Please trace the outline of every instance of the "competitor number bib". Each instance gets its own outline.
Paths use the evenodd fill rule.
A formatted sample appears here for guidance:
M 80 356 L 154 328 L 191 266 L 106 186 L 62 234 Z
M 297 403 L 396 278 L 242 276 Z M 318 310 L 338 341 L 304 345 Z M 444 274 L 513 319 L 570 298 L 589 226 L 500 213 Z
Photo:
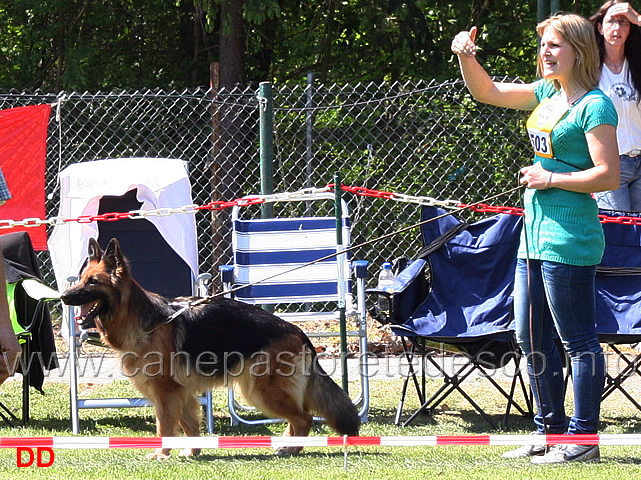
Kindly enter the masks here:
M 542 157 L 549 158 L 554 158 L 554 156 L 551 139 L 551 133 L 553 128 L 568 110 L 567 103 L 557 96 L 553 98 L 547 98 L 540 103 L 534 110 L 526 122 L 527 131 L 533 148 L 536 154 Z

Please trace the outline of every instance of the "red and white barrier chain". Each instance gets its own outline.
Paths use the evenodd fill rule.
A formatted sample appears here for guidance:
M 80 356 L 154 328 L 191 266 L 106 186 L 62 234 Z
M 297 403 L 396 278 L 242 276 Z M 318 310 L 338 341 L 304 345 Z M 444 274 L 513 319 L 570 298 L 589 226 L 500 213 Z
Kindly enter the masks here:
M 51 217 L 46 219 L 34 218 L 28 218 L 20 220 L 0 219 L 0 229 L 19 227 L 39 227 L 45 225 L 53 226 L 64 224 L 69 222 L 90 223 L 97 221 L 117 221 L 123 219 L 143 219 L 156 216 L 167 216 L 175 214 L 194 214 L 200 211 L 215 211 L 236 206 L 246 206 L 288 200 L 298 200 L 303 201 L 313 195 L 332 191 L 335 185 L 331 184 L 321 188 L 308 188 L 293 192 L 288 192 L 266 195 L 245 197 L 230 201 L 213 201 L 203 205 L 189 205 L 173 208 L 162 208 L 146 210 L 135 210 L 127 212 L 114 212 L 95 215 L 85 215 L 73 218 L 61 216 Z M 434 206 L 449 209 L 468 209 L 478 213 L 497 213 L 519 215 L 523 215 L 523 208 L 517 207 L 488 205 L 483 203 L 471 204 L 462 203 L 456 200 L 440 200 L 427 196 L 413 196 L 365 188 L 342 185 L 340 189 L 355 195 L 386 199 L 390 200 L 427 206 Z M 602 223 L 616 223 L 636 225 L 641 225 L 641 217 L 627 216 L 614 216 L 600 215 Z

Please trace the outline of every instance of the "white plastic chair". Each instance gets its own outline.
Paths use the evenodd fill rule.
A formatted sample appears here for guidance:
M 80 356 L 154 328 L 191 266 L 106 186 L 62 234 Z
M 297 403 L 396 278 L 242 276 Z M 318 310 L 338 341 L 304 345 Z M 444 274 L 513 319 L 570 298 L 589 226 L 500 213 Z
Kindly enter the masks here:
M 145 289 L 167 296 L 198 294 L 210 274 L 198 275 L 198 248 L 194 215 L 177 214 L 173 215 L 151 215 L 135 220 L 66 222 L 55 227 L 49 241 L 49 247 L 59 290 L 63 291 L 75 281 L 87 258 L 87 244 L 91 236 L 104 244 L 112 237 L 118 238 L 125 254 L 131 263 L 134 276 Z M 175 208 L 192 205 L 191 189 L 186 164 L 182 160 L 162 158 L 117 158 L 76 164 L 67 167 L 59 174 L 61 196 L 59 216 L 69 218 L 94 216 L 104 213 L 135 211 L 141 213 L 149 210 Z M 65 308 L 63 327 L 68 327 L 70 383 L 71 426 L 74 434 L 79 433 L 79 410 L 86 409 L 152 406 L 146 398 L 121 398 L 81 399 L 78 393 L 78 369 L 82 343 L 87 342 L 100 344 L 96 334 L 78 329 L 74 320 L 74 308 Z M 205 406 L 208 432 L 213 434 L 213 422 L 211 392 L 206 392 L 200 402 Z M 159 266 L 161 274 L 154 270 Z

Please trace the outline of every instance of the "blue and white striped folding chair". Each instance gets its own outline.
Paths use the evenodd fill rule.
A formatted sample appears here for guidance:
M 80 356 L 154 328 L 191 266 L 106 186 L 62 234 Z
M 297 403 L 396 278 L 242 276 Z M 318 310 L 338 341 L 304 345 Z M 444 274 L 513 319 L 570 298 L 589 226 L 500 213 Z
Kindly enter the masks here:
M 342 200 L 342 244 L 337 242 L 336 216 L 312 216 L 305 212 L 313 208 L 334 208 L 334 193 L 323 192 L 262 197 L 278 211 L 277 216 L 267 219 L 251 217 L 258 212 L 256 206 L 234 207 L 232 211 L 232 242 L 234 265 L 221 266 L 223 284 L 226 290 L 233 289 L 234 298 L 243 302 L 271 307 L 278 316 L 299 325 L 310 338 L 327 337 L 339 337 L 339 329 L 317 330 L 311 331 L 309 321 L 321 326 L 339 318 L 339 307 L 344 305 L 348 322 L 355 321 L 347 336 L 357 338 L 361 362 L 359 366 L 361 392 L 354 401 L 359 407 L 362 421 L 366 421 L 369 401 L 366 354 L 367 344 L 365 297 L 366 261 L 352 262 L 349 252 L 340 253 L 349 246 L 350 228 L 347 204 Z M 281 419 L 263 419 L 253 420 L 242 417 L 238 411 L 253 409 L 238 403 L 231 388 L 229 392 L 229 407 L 233 426 L 239 423 L 253 424 L 277 422 Z M 353 287 L 352 274 L 359 283 Z M 356 291 L 357 301 L 353 300 Z

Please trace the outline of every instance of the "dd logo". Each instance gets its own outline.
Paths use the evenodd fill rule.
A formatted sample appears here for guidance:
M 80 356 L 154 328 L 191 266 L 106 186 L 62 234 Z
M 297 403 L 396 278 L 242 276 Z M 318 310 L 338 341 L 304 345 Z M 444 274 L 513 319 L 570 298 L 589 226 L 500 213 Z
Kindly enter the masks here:
M 34 455 L 34 449 L 27 447 L 17 447 L 17 460 L 16 467 L 28 467 L 33 465 L 35 461 L 37 467 L 50 467 L 54 462 L 54 457 L 55 457 L 53 449 L 49 447 L 36 447 L 35 449 L 36 453 Z M 43 459 L 43 452 L 47 454 Z

